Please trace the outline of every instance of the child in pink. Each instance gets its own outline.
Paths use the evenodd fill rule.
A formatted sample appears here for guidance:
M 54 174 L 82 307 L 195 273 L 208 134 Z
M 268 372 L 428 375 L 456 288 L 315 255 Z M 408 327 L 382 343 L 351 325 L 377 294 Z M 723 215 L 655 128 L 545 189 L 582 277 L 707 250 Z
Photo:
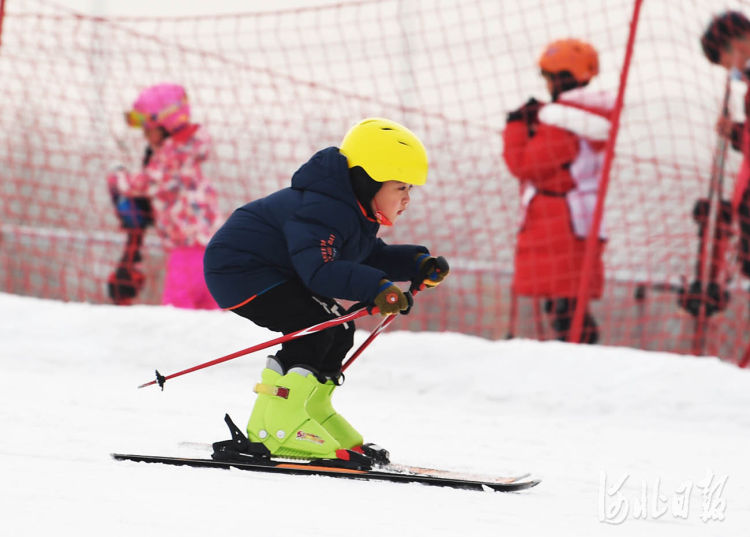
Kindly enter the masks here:
M 203 256 L 206 245 L 217 228 L 217 196 L 208 179 L 203 176 L 200 165 L 208 156 L 211 145 L 210 138 L 199 125 L 190 123 L 190 111 L 187 96 L 183 87 L 175 84 L 159 84 L 143 90 L 133 104 L 133 109 L 126 113 L 126 121 L 130 126 L 143 128 L 144 136 L 148 143 L 141 172 L 130 173 L 121 166 L 108 176 L 109 188 L 126 196 L 149 196 L 154 213 L 155 228 L 162 239 L 167 255 L 162 304 L 191 309 L 214 309 L 219 308 L 207 289 L 203 275 Z

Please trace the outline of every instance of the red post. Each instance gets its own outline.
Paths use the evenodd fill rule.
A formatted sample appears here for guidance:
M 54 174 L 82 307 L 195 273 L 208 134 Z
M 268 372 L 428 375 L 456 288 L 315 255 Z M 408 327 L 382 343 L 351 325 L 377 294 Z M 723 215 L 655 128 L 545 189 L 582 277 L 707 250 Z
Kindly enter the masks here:
M 738 363 L 739 368 L 747 368 L 750 364 L 750 345 L 748 345 L 746 349 Z
M 2 43 L 2 28 L 5 12 L 5 0 L 0 0 L 0 46 Z
M 594 253 L 600 230 L 610 173 L 619 126 L 621 112 L 623 107 L 624 97 L 634 45 L 637 27 L 642 0 L 635 0 L 623 65 L 620 75 L 620 81 L 611 126 L 610 136 L 607 142 L 597 201 L 593 217 L 593 222 L 586 241 L 586 246 L 581 279 L 579 285 L 576 307 L 568 342 L 579 342 L 583 325 L 584 314 L 587 308 L 589 297 L 589 287 L 594 259 Z
M 709 298 L 707 292 L 708 282 L 719 281 L 719 267 L 724 254 L 721 244 L 721 239 L 716 237 L 717 232 L 716 227 L 723 225 L 721 218 L 724 169 L 728 145 L 726 136 L 719 136 L 712 163 L 710 186 L 707 199 L 708 205 L 705 223 L 702 228 L 699 244 L 700 248 L 696 268 L 696 280 L 700 285 L 700 304 L 694 324 L 692 353 L 697 356 L 705 354 L 707 323 L 706 309 Z M 729 118 L 728 106 L 731 93 L 731 74 L 727 72 L 722 111 L 724 117 Z M 709 254 L 709 241 L 712 241 L 710 265 L 706 267 Z M 715 227 L 711 228 L 711 222 L 715 220 Z M 713 213 L 711 205 L 716 205 Z M 716 202 L 712 201 L 716 197 Z

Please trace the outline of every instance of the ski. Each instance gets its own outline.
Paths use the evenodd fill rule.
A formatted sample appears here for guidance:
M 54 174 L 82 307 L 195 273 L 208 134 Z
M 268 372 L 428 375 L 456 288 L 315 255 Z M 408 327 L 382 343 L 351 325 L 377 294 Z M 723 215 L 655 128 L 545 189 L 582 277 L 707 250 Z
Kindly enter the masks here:
M 450 470 L 403 464 L 389 463 L 384 465 L 376 465 L 376 469 L 396 473 L 423 474 L 441 477 L 457 478 L 476 481 L 488 481 L 501 479 L 503 483 L 510 483 L 520 481 L 531 477 L 532 473 L 527 473 L 500 478 L 471 473 L 458 472 Z M 201 442 L 184 441 L 179 443 L 180 448 L 193 450 L 204 453 L 212 453 L 212 444 Z
M 113 453 L 112 457 L 116 460 L 205 468 L 236 469 L 247 471 L 295 475 L 310 475 L 359 480 L 382 481 L 401 483 L 417 483 L 425 485 L 447 487 L 466 490 L 512 492 L 532 488 L 541 482 L 537 479 L 529 479 L 527 475 L 511 477 L 501 477 L 485 478 L 444 470 L 417 468 L 406 466 L 393 465 L 375 469 L 362 469 L 346 467 L 328 466 L 331 461 L 316 460 L 308 461 L 290 461 L 270 459 L 260 459 L 253 461 L 239 461 L 147 455 Z
M 233 468 L 249 471 L 298 475 L 315 475 L 339 478 L 421 484 L 473 490 L 490 490 L 507 492 L 523 490 L 536 485 L 541 481 L 529 478 L 529 474 L 512 477 L 486 477 L 444 470 L 392 464 L 387 451 L 373 444 L 364 444 L 361 450 L 338 450 L 336 459 L 284 459 L 273 456 L 264 444 L 253 442 L 240 430 L 227 413 L 224 420 L 230 431 L 231 439 L 212 443 L 211 459 L 113 453 L 112 457 L 117 460 L 185 466 L 229 469 Z M 185 446 L 202 449 L 204 444 L 189 442 Z

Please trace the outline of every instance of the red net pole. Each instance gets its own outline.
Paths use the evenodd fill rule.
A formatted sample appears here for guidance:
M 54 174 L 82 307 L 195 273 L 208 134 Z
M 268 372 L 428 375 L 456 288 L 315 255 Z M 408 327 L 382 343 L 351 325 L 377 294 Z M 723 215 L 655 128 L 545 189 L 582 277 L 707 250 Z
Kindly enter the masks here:
M 0 47 L 2 44 L 2 29 L 5 11 L 5 0 L 0 0 Z
M 592 274 L 595 247 L 599 237 L 605 202 L 621 115 L 635 40 L 642 0 L 635 0 L 623 64 L 620 75 L 620 81 L 611 123 L 611 131 L 607 142 L 598 195 L 591 227 L 588 233 L 582 273 L 579 286 L 576 306 L 568 342 L 580 342 L 584 316 L 589 301 L 589 286 Z

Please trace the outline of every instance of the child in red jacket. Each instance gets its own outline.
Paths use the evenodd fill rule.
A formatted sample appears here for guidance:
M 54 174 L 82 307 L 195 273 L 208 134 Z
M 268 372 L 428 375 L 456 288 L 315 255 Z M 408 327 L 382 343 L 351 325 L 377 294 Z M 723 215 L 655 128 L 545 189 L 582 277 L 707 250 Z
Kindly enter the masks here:
M 615 100 L 610 94 L 592 91 L 586 87 L 591 79 L 598 74 L 598 54 L 591 45 L 575 38 L 551 42 L 538 61 L 552 99 L 547 105 L 532 98 L 519 109 L 508 114 L 503 155 L 509 170 L 520 182 L 522 209 L 522 218 L 516 249 L 513 288 L 517 295 L 545 298 L 545 310 L 552 315 L 552 325 L 559 340 L 567 340 L 572 322 L 584 258 L 586 237 L 589 231 L 597 198 L 605 144 L 609 134 L 609 116 Z M 601 298 L 604 279 L 602 258 L 606 237 L 602 224 L 589 290 L 589 298 Z M 581 342 L 596 343 L 599 338 L 598 327 L 591 313 L 586 311 Z
M 750 20 L 743 13 L 736 11 L 727 11 L 713 17 L 701 38 L 701 45 L 705 56 L 710 62 L 733 72 L 746 82 L 750 82 Z M 736 121 L 722 112 L 716 123 L 716 132 L 730 140 L 734 150 L 742 152 L 742 163 L 736 181 L 731 203 L 733 212 L 739 216 L 739 239 L 741 270 L 746 277 L 750 277 L 750 120 L 750 84 L 744 98 L 745 117 L 744 121 Z M 718 302 L 721 297 L 714 295 L 714 299 Z M 712 295 L 711 288 L 707 292 Z

